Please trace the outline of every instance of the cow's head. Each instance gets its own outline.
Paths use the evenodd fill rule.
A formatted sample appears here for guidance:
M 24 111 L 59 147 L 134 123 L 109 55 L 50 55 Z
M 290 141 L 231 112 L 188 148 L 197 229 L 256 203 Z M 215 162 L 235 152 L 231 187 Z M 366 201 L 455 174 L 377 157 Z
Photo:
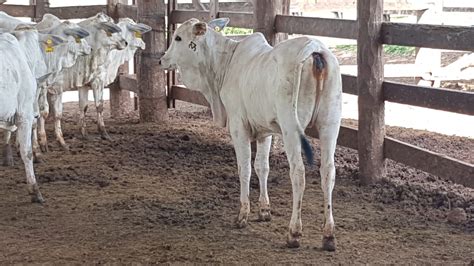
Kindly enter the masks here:
M 222 78 L 225 66 L 219 64 L 221 56 L 223 56 L 231 54 L 230 47 L 225 45 L 228 40 L 219 33 L 229 22 L 229 18 L 221 18 L 212 21 L 207 24 L 196 19 L 188 20 L 179 27 L 174 34 L 170 46 L 160 61 L 160 64 L 163 69 L 179 69 L 184 84 L 191 89 L 198 90 L 203 94 L 210 105 L 214 122 L 220 126 L 225 126 L 227 118 L 225 109 L 220 98 L 218 80 Z
M 219 32 L 228 24 L 229 20 L 228 18 L 221 18 L 213 20 L 207 24 L 194 18 L 184 22 L 175 32 L 171 44 L 163 57 L 161 58 L 160 63 L 161 67 L 165 69 L 174 69 L 185 65 L 198 67 L 199 61 L 200 63 L 205 55 L 202 48 L 206 46 L 205 43 L 210 30 Z
M 64 21 L 62 25 L 64 25 L 63 32 L 64 35 L 67 36 L 68 40 L 74 50 L 70 51 L 78 55 L 87 55 L 91 53 L 91 47 L 85 38 L 89 36 L 89 32 L 76 24 L 68 21 Z
M 145 49 L 145 43 L 142 38 L 142 35 L 152 30 L 151 26 L 141 23 L 135 23 L 132 19 L 128 18 L 121 18 L 117 25 L 121 28 L 123 37 L 128 43 L 128 47 L 132 50 L 141 49 Z
M 101 46 L 111 49 L 123 50 L 127 47 L 128 43 L 121 35 L 121 29 L 117 25 L 112 22 L 106 21 L 108 22 L 101 22 L 96 24 L 96 26 L 99 30 L 98 32 L 96 41 L 100 43 Z

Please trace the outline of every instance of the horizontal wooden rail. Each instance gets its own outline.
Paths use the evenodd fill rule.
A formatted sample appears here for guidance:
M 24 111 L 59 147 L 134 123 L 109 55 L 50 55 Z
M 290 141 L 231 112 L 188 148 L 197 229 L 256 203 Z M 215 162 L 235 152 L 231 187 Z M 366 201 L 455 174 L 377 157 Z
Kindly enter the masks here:
M 422 170 L 426 172 L 468 187 L 474 188 L 474 165 L 444 155 L 411 145 L 389 137 L 386 137 L 384 143 L 384 152 L 386 157 L 393 160 L 418 169 Z
M 469 13 L 474 12 L 474 7 L 443 7 L 443 12 L 464 12 Z
M 344 93 L 352 94 L 354 95 L 358 95 L 357 82 L 357 78 L 356 76 L 348 75 L 344 75 L 343 73 L 342 78 L 342 88 Z
M 280 32 L 292 34 L 301 34 L 330 37 L 352 39 L 357 39 L 358 31 L 357 21 L 353 20 L 331 19 L 323 18 L 307 17 L 299 16 L 277 15 L 275 23 L 275 28 L 277 32 Z
M 137 7 L 136 5 L 132 5 L 118 4 L 117 7 L 117 14 L 119 18 L 123 18 L 127 17 L 137 21 L 138 12 Z
M 444 89 L 402 84 L 393 82 L 383 82 L 384 98 L 387 101 L 421 107 L 470 115 L 474 115 L 474 93 Z
M 455 50 L 470 51 L 474 51 L 474 27 L 451 26 L 441 25 L 407 24 L 409 23 L 383 23 L 382 28 L 382 39 L 384 44 L 388 44 L 410 46 L 431 48 Z
M 240 12 L 252 12 L 253 8 L 252 4 L 246 1 L 241 1 L 243 2 L 219 2 L 219 10 L 227 11 Z M 193 3 L 178 3 L 177 5 L 177 9 L 182 10 L 195 10 L 195 7 Z M 200 3 L 207 9 L 205 10 L 209 10 L 209 3 Z
M 437 153 L 421 148 L 412 145 L 389 137 L 384 137 L 384 149 L 385 157 L 412 167 L 422 170 L 426 172 L 468 187 L 474 188 L 474 165 Z M 170 98 L 205 106 L 209 106 L 203 95 L 197 91 L 192 91 L 182 86 L 173 86 L 170 94 Z M 342 146 L 354 149 L 357 149 L 358 144 L 357 129 L 345 126 L 341 126 L 337 143 Z M 319 134 L 314 127 L 306 129 L 306 135 L 317 138 Z
M 16 5 L 2 4 L 4 5 L 0 5 L 0 11 L 3 11 L 12 16 L 17 17 L 34 17 L 34 6 L 20 5 Z
M 226 17 L 230 18 L 229 26 L 234 27 L 249 28 L 253 28 L 254 25 L 252 13 L 234 12 L 218 12 L 217 17 Z M 199 11 L 177 10 L 172 10 L 170 17 L 170 24 L 177 24 L 182 23 L 192 18 L 196 18 L 203 21 L 208 21 L 210 12 L 206 11 Z
M 105 5 L 92 5 L 90 6 L 81 6 L 55 7 L 46 9 L 46 12 L 54 15 L 60 18 L 61 19 L 75 19 L 88 18 L 93 16 L 100 12 L 107 12 L 107 6 Z
M 120 89 L 125 90 L 131 91 L 137 93 L 138 93 L 138 88 L 136 76 L 135 74 L 124 74 L 119 76 L 119 85 Z

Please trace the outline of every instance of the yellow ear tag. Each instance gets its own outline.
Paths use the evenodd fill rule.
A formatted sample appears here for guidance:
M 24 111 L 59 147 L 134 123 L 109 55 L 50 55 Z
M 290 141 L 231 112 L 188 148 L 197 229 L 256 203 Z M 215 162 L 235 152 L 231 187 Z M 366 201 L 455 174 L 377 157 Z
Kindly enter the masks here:
M 107 31 L 108 32 L 106 32 L 108 37 L 111 37 L 112 35 L 112 33 Z
M 220 32 L 221 30 L 222 29 L 218 26 L 217 26 L 213 29 L 217 32 Z
M 53 52 L 54 50 L 53 45 L 53 41 L 50 39 L 49 38 L 46 42 L 45 52 L 46 51 L 48 53 Z
M 75 40 L 76 43 L 80 44 L 81 42 L 81 38 L 76 37 Z
M 137 31 L 134 32 L 135 38 L 137 38 L 141 39 L 142 37 L 142 36 L 141 32 Z

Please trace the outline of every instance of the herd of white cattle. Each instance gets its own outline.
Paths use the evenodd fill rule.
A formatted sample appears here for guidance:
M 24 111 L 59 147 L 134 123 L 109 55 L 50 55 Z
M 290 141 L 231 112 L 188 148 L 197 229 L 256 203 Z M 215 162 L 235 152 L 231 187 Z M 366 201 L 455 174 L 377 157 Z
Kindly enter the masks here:
M 87 91 L 93 89 L 97 115 L 97 121 L 100 132 L 104 138 L 108 138 L 103 119 L 103 88 L 115 80 L 120 65 L 132 59 L 137 49 L 145 49 L 145 44 L 141 36 L 152 29 L 148 25 L 137 23 L 128 18 L 121 19 L 117 24 L 107 15 L 100 13 L 76 24 L 69 21 L 63 21 L 51 14 L 45 14 L 40 23 L 27 23 L 0 11 L 0 129 L 5 130 L 4 165 L 13 165 L 12 151 L 10 144 L 11 133 L 17 130 L 17 142 L 25 167 L 28 190 L 34 203 L 44 201 L 37 184 L 33 167 L 33 158 L 41 152 L 47 150 L 47 142 L 45 130 L 45 120 L 49 114 L 50 103 L 54 114 L 56 138 L 64 149 L 69 149 L 63 138 L 61 127 L 62 105 L 62 92 L 75 89 L 79 90 L 81 132 L 85 137 L 85 113 L 87 109 Z
M 200 91 L 210 104 L 214 120 L 219 126 L 228 126 L 236 154 L 241 188 L 239 213 L 237 223 L 240 228 L 246 226 L 250 210 L 249 194 L 251 170 L 251 141 L 257 141 L 257 147 L 254 166 L 260 183 L 259 218 L 267 222 L 271 217 L 267 183 L 269 171 L 269 155 L 273 134 L 281 134 L 289 163 L 293 195 L 293 205 L 287 240 L 288 247 L 299 247 L 302 234 L 301 210 L 305 183 L 305 169 L 302 158 L 303 151 L 311 164 L 313 155 L 311 147 L 304 135 L 304 128 L 315 126 L 319 133 L 321 153 L 321 185 L 324 197 L 323 249 L 333 252 L 336 248 L 332 196 L 335 180 L 334 154 L 341 120 L 342 98 L 342 81 L 337 59 L 324 44 L 314 38 L 302 37 L 282 42 L 274 47 L 270 46 L 261 33 L 255 33 L 241 41 L 235 41 L 219 33 L 228 23 L 229 19 L 219 18 L 207 24 L 196 19 L 187 20 L 175 32 L 169 48 L 159 62 L 162 69 L 178 69 L 183 82 L 188 88 Z M 79 23 L 63 22 L 51 15 L 45 15 L 42 22 L 27 25 L 4 13 L 0 13 L 0 28 L 5 29 L 0 36 L 1 69 L 0 88 L 0 128 L 12 132 L 18 127 L 17 138 L 25 166 L 29 192 L 34 202 L 43 202 L 33 171 L 34 150 L 47 150 L 46 135 L 44 129 L 45 118 L 48 114 L 48 97 L 52 102 L 55 118 L 55 135 L 62 146 L 67 149 L 61 131 L 61 95 L 64 90 L 79 89 L 81 134 L 85 135 L 85 115 L 88 88 L 92 88 L 95 100 L 99 130 L 104 138 L 108 138 L 102 115 L 103 105 L 102 95 L 104 87 L 114 80 L 119 66 L 124 62 L 131 59 L 136 49 L 145 47 L 140 35 L 150 30 L 149 26 L 134 23 L 131 19 L 123 19 L 115 25 L 111 18 L 101 13 Z M 36 139 L 35 117 L 39 117 L 39 145 Z M 7 162 L 11 159 L 11 148 L 6 144 Z M 10 134 L 5 135 L 8 144 Z

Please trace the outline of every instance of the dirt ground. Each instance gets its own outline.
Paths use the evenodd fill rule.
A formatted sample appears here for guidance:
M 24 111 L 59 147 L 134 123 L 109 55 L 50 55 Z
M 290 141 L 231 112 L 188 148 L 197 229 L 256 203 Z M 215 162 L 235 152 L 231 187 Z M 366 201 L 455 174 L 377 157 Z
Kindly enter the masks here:
M 94 122 L 94 108 L 89 108 L 89 140 L 79 140 L 75 113 L 77 104 L 66 104 L 64 130 L 66 141 L 71 147 L 71 153 L 64 153 L 53 139 L 51 122 L 47 127 L 51 150 L 46 155 L 46 162 L 34 165 L 40 185 L 47 202 L 43 205 L 30 203 L 26 190 L 23 167 L 19 158 L 15 153 L 15 167 L 0 166 L 0 264 L 27 263 L 165 263 L 201 262 L 234 263 L 339 263 L 343 264 L 366 263 L 409 263 L 474 264 L 474 190 L 440 180 L 436 177 L 390 161 L 387 162 L 387 180 L 378 185 L 367 187 L 359 186 L 357 179 L 357 155 L 354 150 L 338 147 L 336 157 L 337 177 L 334 195 L 334 209 L 338 250 L 332 254 L 321 250 L 322 198 L 318 167 L 307 168 L 307 183 L 302 214 L 304 235 L 301 249 L 289 249 L 285 247 L 285 237 L 291 213 L 291 187 L 288 174 L 288 164 L 279 138 L 274 143 L 270 159 L 269 191 L 273 217 L 271 222 L 257 222 L 258 180 L 253 172 L 251 187 L 252 210 L 249 225 L 246 229 L 237 229 L 233 223 L 239 208 L 239 184 L 234 152 L 227 131 L 213 126 L 206 108 L 178 102 L 178 109 L 170 109 L 170 120 L 163 124 L 139 124 L 137 112 L 126 118 L 106 121 L 112 141 L 100 140 Z M 474 139 L 448 137 L 428 132 L 388 128 L 389 135 L 474 163 Z M 448 210 L 459 207 L 467 213 L 467 220 L 458 225 L 447 221 Z M 317 140 L 312 139 L 313 147 L 318 150 Z

